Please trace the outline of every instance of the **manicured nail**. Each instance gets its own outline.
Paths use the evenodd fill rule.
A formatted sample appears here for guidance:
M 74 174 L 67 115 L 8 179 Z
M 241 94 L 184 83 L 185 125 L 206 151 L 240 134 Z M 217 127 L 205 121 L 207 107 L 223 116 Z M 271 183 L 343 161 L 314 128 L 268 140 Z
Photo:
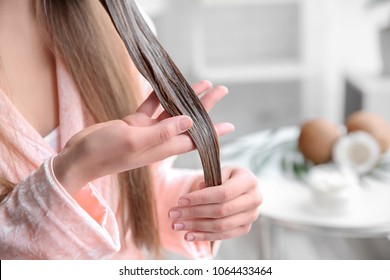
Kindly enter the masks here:
M 181 131 L 185 131 L 191 127 L 192 125 L 192 120 L 188 117 L 185 117 L 181 118 L 179 123 L 179 127 Z
M 186 236 L 186 240 L 188 241 L 192 241 L 195 240 L 195 236 L 191 234 L 189 234 Z
M 180 211 L 176 211 L 174 210 L 169 212 L 169 217 L 172 219 L 176 219 L 180 217 L 181 216 L 181 212 Z
M 182 223 L 174 223 L 173 227 L 174 231 L 179 231 L 184 229 L 184 224 Z
M 227 125 L 230 131 L 231 129 L 232 132 L 235 131 L 235 126 L 233 124 L 229 123 Z
M 186 206 L 190 204 L 190 200 L 185 198 L 180 198 L 178 201 L 178 205 L 181 206 Z

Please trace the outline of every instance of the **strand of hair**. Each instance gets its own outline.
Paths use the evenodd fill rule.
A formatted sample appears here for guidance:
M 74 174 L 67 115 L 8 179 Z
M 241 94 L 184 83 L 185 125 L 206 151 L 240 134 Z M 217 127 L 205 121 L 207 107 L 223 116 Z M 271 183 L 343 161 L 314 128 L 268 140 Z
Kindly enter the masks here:
M 161 104 L 166 111 L 173 116 L 182 115 L 189 115 L 193 120 L 194 125 L 188 132 L 190 136 L 193 140 L 199 154 L 204 172 L 205 182 L 206 186 L 214 186 L 222 184 L 221 174 L 219 148 L 218 139 L 214 128 L 210 118 L 199 99 L 193 91 L 191 87 L 167 53 L 157 40 L 140 13 L 134 1 L 111 0 L 106 2 L 106 6 L 115 25 L 126 47 L 136 66 L 149 82 L 158 96 Z

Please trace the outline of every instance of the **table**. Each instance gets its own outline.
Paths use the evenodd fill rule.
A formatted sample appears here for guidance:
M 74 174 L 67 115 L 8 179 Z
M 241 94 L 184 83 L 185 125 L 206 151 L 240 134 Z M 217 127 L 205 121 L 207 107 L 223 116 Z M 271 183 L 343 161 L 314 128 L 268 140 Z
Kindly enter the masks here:
M 317 206 L 314 202 L 310 188 L 303 180 L 311 166 L 304 159 L 297 149 L 297 140 L 299 133 L 298 127 L 288 127 L 274 130 L 267 130 L 248 135 L 228 144 L 223 145 L 221 151 L 223 165 L 235 164 L 249 168 L 258 176 L 264 199 L 261 209 L 261 222 L 262 236 L 261 247 L 263 258 L 274 259 L 283 258 L 283 229 L 290 228 L 341 237 L 384 237 L 389 235 L 390 231 L 390 156 L 385 154 L 379 165 L 373 173 L 362 177 L 359 182 L 360 192 L 352 208 L 344 209 L 324 209 Z

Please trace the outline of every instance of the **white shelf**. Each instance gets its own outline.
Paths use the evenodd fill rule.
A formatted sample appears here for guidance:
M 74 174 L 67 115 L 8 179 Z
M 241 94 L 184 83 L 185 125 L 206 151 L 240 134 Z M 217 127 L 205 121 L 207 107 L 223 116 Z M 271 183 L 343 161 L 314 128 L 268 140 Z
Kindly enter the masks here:
M 272 4 L 276 4 L 295 3 L 303 1 L 301 0 L 243 0 L 196 0 L 202 5 L 207 6 L 228 5 L 249 5 L 254 4 L 258 5 L 265 4 L 263 5 Z
M 306 66 L 301 57 L 300 39 L 284 39 L 296 32 L 296 36 L 300 35 L 299 13 L 301 12 L 303 0 L 197 0 L 198 11 L 194 17 L 192 26 L 193 70 L 194 74 L 199 77 L 204 77 L 213 81 L 233 83 L 281 81 L 286 80 L 301 80 L 305 78 Z M 263 27 L 268 24 L 274 26 L 276 34 L 272 34 Z M 236 40 L 230 42 L 225 39 L 230 34 Z M 261 44 L 253 38 L 257 35 L 260 41 L 262 37 L 265 43 Z M 220 23 L 229 19 L 238 25 L 227 22 L 226 26 Z M 237 29 L 241 21 L 245 22 L 242 30 Z M 249 13 L 250 18 L 239 18 L 245 13 Z M 276 48 L 270 49 L 269 44 L 275 44 Z M 282 6 L 281 11 L 271 7 Z M 254 55 L 252 60 L 248 59 L 249 55 Z M 285 29 L 286 23 L 291 29 Z M 275 16 L 270 18 L 270 13 Z M 288 32 L 285 37 L 283 32 Z M 256 17 L 255 11 L 259 12 Z M 221 41 L 215 40 L 220 37 Z M 219 47 L 221 52 L 216 51 Z M 240 61 L 245 64 L 236 63 Z M 220 32 L 216 31 L 220 28 Z
M 227 81 L 231 83 L 251 82 L 252 81 L 262 82 L 286 80 L 292 80 L 303 79 L 305 76 L 305 68 L 303 64 L 293 61 L 285 61 L 281 62 L 256 66 L 244 66 L 214 67 L 214 68 L 198 66 L 195 70 L 197 76 L 203 76 L 214 81 L 221 82 Z

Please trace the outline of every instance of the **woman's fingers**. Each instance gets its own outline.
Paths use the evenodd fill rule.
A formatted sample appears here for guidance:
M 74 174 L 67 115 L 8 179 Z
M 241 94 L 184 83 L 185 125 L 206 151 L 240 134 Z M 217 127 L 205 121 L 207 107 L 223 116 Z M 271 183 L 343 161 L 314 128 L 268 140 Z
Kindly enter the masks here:
M 228 176 L 229 179 L 224 181 L 223 185 L 211 187 L 185 194 L 180 198 L 178 202 L 179 206 L 187 206 L 202 205 L 218 203 L 224 203 L 238 197 L 243 194 L 256 187 L 257 183 L 256 177 L 253 174 L 242 169 L 224 169 L 222 173 L 224 177 Z
M 151 149 L 155 146 L 162 151 L 164 145 L 175 137 L 181 134 L 189 129 L 193 124 L 192 120 L 187 116 L 178 116 L 166 119 L 151 126 L 144 128 L 144 131 L 140 131 L 139 139 L 140 145 L 146 148 Z M 148 152 L 152 154 L 152 151 Z
M 197 90 L 193 90 L 198 94 L 196 95 L 202 95 L 200 94 L 205 93 L 200 99 L 204 107 L 207 112 L 210 112 L 211 110 L 215 105 L 217 103 L 228 93 L 228 89 L 226 87 L 222 86 L 218 86 L 214 88 L 211 88 L 212 86 L 210 82 L 206 81 L 203 81 L 193 86 Z M 159 121 L 170 116 L 166 111 L 163 111 L 158 117 Z
M 199 241 L 210 241 L 223 240 L 238 237 L 246 234 L 249 233 L 250 229 L 251 229 L 252 223 L 248 223 L 250 224 L 243 225 L 224 232 L 189 232 L 185 234 L 185 240 L 190 242 Z
M 195 145 L 190 137 L 187 133 L 183 133 L 170 139 L 163 144 L 154 146 L 150 149 L 150 153 L 157 155 L 161 158 L 169 157 L 169 156 L 182 154 L 191 151 L 195 149 Z M 219 123 L 214 126 L 216 130 L 217 135 L 220 136 L 227 134 L 234 131 L 234 126 L 229 123 Z
M 217 86 L 217 87 L 213 89 L 208 93 L 204 95 L 201 99 L 201 101 L 203 105 L 207 112 L 210 112 L 215 105 L 224 97 L 228 94 L 228 90 L 226 87 L 222 86 Z
M 239 168 L 225 168 L 222 173 L 223 175 L 223 185 L 207 188 L 203 188 L 184 195 L 179 199 L 177 207 L 173 208 L 169 211 L 169 216 L 172 221 L 172 229 L 176 231 L 187 231 L 186 237 L 188 241 L 213 240 L 220 240 L 238 236 L 248 232 L 252 224 L 257 218 L 259 214 L 259 207 L 262 202 L 262 197 L 257 186 L 257 180 L 253 173 L 247 170 Z
M 125 117 L 122 120 L 128 124 L 129 126 L 136 127 L 146 127 L 151 126 L 157 123 L 157 120 L 153 119 L 146 114 L 147 113 L 138 112 L 133 114 L 132 114 Z
M 200 95 L 205 92 L 211 89 L 212 88 L 212 84 L 211 82 L 206 80 L 203 80 L 199 82 L 193 85 L 192 84 L 192 88 L 197 95 Z
M 235 127 L 232 123 L 226 122 L 222 122 L 224 123 L 220 123 L 214 124 L 214 126 L 215 130 L 218 137 L 221 137 L 233 132 L 234 132 L 235 128 Z
M 175 231 L 197 231 L 213 233 L 217 233 L 226 232 L 232 229 L 245 225 L 249 224 L 253 222 L 257 219 L 258 215 L 258 210 L 254 209 L 249 212 L 245 212 L 230 216 L 219 219 L 199 219 L 179 221 L 172 223 L 172 229 Z
M 155 92 L 153 92 L 155 91 L 151 92 L 144 102 L 141 104 L 137 110 L 137 113 L 142 113 L 150 117 L 150 119 L 159 107 L 160 106 L 160 102 Z
M 153 90 L 145 100 L 139 107 L 137 110 L 137 113 L 141 113 L 145 114 L 150 117 L 152 117 L 156 112 L 161 111 L 161 105 L 159 100 L 155 92 Z M 203 80 L 199 82 L 192 86 L 192 88 L 197 95 L 199 95 L 207 91 L 212 88 L 212 83 L 206 80 Z M 170 116 L 166 113 L 164 114 L 165 118 Z M 159 118 L 162 119 L 163 117 Z
M 242 196 L 237 199 L 225 204 L 220 207 L 218 204 L 207 206 L 198 206 L 186 208 L 174 208 L 169 213 L 170 218 L 173 219 L 172 228 L 175 231 L 200 231 L 204 234 L 210 234 L 207 240 L 212 240 L 229 238 L 229 236 L 221 237 L 215 239 L 216 234 L 225 234 L 229 232 L 233 229 L 253 223 L 257 219 L 259 212 L 259 206 L 262 201 L 262 197 L 250 193 Z
M 169 217 L 176 221 L 188 220 L 202 218 L 222 218 L 230 216 L 246 211 L 246 210 L 256 208 L 261 202 L 261 197 L 257 197 L 253 199 L 253 193 L 245 193 L 237 198 L 230 201 L 224 203 L 218 204 L 197 205 L 189 207 L 180 207 L 174 208 L 169 211 Z

